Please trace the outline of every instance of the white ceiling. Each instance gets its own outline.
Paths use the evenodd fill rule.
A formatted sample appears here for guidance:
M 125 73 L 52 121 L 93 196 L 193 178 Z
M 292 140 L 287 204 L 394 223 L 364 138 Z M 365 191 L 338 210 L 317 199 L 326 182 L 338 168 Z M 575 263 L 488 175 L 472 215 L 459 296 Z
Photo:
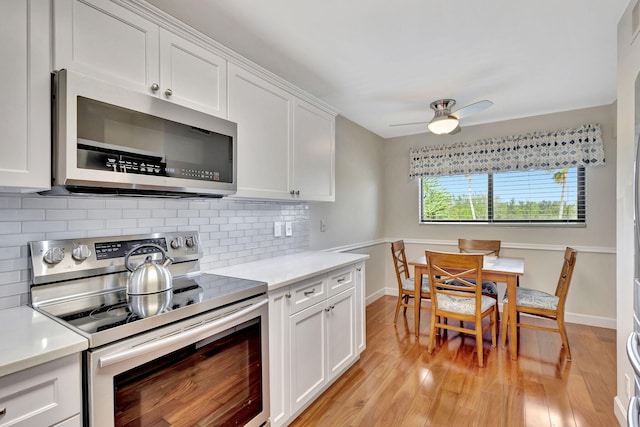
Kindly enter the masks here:
M 495 102 L 491 108 L 461 121 L 462 127 L 477 124 L 609 104 L 616 99 L 617 24 L 629 0 L 540 0 L 527 2 L 510 0 L 400 0 L 334 0 L 312 1 L 290 0 L 149 0 L 149 2 L 331 105 L 343 116 L 385 138 L 425 132 L 426 124 L 392 128 L 390 124 L 431 120 L 430 102 L 442 98 L 454 98 L 457 102 L 453 110 L 484 99 Z

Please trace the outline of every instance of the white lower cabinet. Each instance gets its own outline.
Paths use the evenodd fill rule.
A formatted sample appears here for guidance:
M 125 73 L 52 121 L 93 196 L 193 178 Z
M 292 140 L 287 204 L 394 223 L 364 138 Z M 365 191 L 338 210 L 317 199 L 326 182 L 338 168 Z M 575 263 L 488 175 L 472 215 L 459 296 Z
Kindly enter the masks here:
M 81 407 L 82 403 L 80 354 L 75 354 L 7 375 L 0 378 L 0 426 L 49 426 L 56 425 L 68 427 L 81 425 Z
M 357 329 L 364 321 L 364 304 L 358 303 L 357 296 L 364 294 L 363 281 L 358 282 L 358 269 L 365 265 L 359 263 L 308 279 L 270 293 L 269 321 L 270 341 L 270 374 L 271 426 L 276 427 L 288 424 L 359 358 L 359 348 L 364 348 L 359 341 L 361 337 Z

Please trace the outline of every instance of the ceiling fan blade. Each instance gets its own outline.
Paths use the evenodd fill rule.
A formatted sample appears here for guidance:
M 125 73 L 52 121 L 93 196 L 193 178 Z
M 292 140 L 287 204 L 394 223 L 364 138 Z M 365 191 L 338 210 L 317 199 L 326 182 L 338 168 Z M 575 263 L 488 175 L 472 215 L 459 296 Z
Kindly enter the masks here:
M 475 114 L 484 110 L 492 106 L 494 102 L 487 100 L 483 100 L 472 104 L 470 104 L 455 111 L 451 115 L 459 119 Z
M 415 125 L 420 124 L 426 124 L 429 122 L 427 121 L 424 121 L 420 122 L 405 123 L 397 124 L 391 124 L 389 125 L 390 127 L 401 126 Z

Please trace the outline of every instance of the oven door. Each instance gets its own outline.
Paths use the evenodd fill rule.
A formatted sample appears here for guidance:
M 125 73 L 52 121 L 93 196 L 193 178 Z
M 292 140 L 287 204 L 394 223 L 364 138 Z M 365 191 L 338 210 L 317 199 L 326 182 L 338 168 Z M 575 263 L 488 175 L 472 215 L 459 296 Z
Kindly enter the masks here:
M 268 351 L 268 301 L 265 295 L 148 332 L 130 339 L 86 352 L 86 424 L 93 427 L 131 425 L 173 425 L 178 426 L 211 425 L 221 426 L 232 425 L 260 426 L 267 424 L 269 415 Z

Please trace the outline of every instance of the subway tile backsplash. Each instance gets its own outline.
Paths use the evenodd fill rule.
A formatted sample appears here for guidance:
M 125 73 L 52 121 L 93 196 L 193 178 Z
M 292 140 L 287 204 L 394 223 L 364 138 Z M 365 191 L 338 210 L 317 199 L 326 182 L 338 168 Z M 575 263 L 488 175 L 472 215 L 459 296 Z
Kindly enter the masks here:
M 205 270 L 309 250 L 309 210 L 307 202 L 268 202 L 221 199 L 179 199 L 112 197 L 47 197 L 35 195 L 0 195 L 0 309 L 27 304 L 30 278 L 28 242 L 35 240 L 68 239 L 86 237 L 151 233 L 161 231 L 199 230 L 204 255 L 201 261 L 201 269 Z M 293 226 L 293 236 L 274 237 L 274 221 L 291 221 Z

